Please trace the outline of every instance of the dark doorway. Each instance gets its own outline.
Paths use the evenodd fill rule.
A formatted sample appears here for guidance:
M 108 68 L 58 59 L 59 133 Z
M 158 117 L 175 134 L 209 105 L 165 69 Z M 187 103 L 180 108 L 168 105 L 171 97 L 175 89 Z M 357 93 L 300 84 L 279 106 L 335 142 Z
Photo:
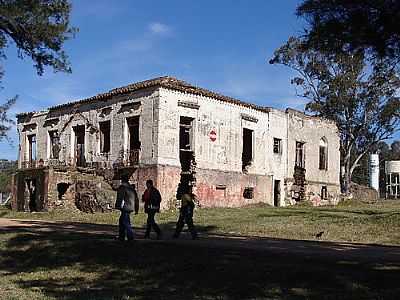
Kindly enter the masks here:
M 29 204 L 28 202 L 30 212 L 34 212 L 38 211 L 37 198 L 37 188 L 36 179 L 30 179 L 26 181 L 27 188 L 29 193 Z
M 100 153 L 104 154 L 108 154 L 110 153 L 111 143 L 110 144 L 111 136 L 111 122 L 109 121 L 99 122 L 100 132 Z
M 275 207 L 279 206 L 280 202 L 281 191 L 280 188 L 280 180 L 274 180 L 274 205 Z
M 128 145 L 127 154 L 126 154 L 128 165 L 136 165 L 139 161 L 139 151 L 141 148 L 139 124 L 140 119 L 139 115 L 134 117 L 130 117 L 126 119 L 128 128 Z
M 295 165 L 296 167 L 305 168 L 305 156 L 304 147 L 305 143 L 296 141 L 296 148 Z
M 139 129 L 139 116 L 137 116 L 133 117 L 127 118 L 127 122 L 129 138 L 129 150 L 136 150 L 140 149 Z
M 86 163 L 85 160 L 85 126 L 83 125 L 79 125 L 75 127 L 74 126 L 75 140 L 75 147 L 76 161 L 76 165 L 79 167 L 84 167 Z
M 253 130 L 247 129 L 248 128 L 243 128 L 243 139 L 242 160 L 242 171 L 246 171 L 249 166 L 251 165 L 253 158 Z
M 181 191 L 183 191 L 190 187 L 194 186 L 196 180 L 195 176 L 196 172 L 196 166 L 194 150 L 193 143 L 193 118 L 181 116 L 180 118 L 179 137 L 179 155 L 181 167 L 181 175 L 180 182 L 178 186 L 177 195 L 177 199 L 181 199 L 180 198 Z
M 49 131 L 50 145 L 50 158 L 53 159 L 59 159 L 60 145 L 59 139 L 59 135 L 57 130 L 53 131 Z

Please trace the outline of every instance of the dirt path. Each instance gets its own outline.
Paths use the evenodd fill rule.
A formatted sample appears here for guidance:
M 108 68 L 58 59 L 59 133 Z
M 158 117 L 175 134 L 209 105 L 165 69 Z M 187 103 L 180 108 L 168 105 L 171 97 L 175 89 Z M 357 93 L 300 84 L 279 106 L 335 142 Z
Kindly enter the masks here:
M 161 240 L 145 240 L 141 239 L 144 233 L 142 228 L 135 228 L 138 242 L 149 243 L 179 243 L 192 244 L 201 247 L 208 248 L 239 249 L 261 251 L 273 254 L 282 254 L 303 256 L 305 259 L 310 258 L 339 259 L 345 261 L 355 261 L 371 263 L 382 263 L 400 266 L 400 247 L 362 244 L 309 241 L 239 236 L 208 234 L 201 235 L 200 239 L 195 241 L 190 240 L 188 234 L 183 233 L 179 240 L 171 239 L 170 236 L 166 236 Z M 50 232 L 79 233 L 86 234 L 92 238 L 95 234 L 95 238 L 108 239 L 113 239 L 117 232 L 117 226 L 102 224 L 93 224 L 73 222 L 69 222 L 33 220 L 20 220 L 0 218 L 0 233 L 11 232 L 24 232 L 41 233 Z

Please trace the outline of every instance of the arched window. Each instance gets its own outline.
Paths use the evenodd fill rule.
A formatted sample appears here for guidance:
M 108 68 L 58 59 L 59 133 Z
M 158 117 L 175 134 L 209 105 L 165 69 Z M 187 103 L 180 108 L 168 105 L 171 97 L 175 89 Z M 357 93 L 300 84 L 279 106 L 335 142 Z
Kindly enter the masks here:
M 326 138 L 321 138 L 319 144 L 319 169 L 322 170 L 327 170 L 328 166 L 328 144 Z

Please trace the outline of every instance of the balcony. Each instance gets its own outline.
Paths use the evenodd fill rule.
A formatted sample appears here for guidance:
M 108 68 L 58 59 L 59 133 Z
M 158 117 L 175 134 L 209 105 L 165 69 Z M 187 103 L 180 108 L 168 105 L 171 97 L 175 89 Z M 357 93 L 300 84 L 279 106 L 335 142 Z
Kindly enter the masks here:
M 24 161 L 21 162 L 21 169 L 32 169 L 48 167 L 59 168 L 71 167 L 75 167 L 97 169 L 111 169 L 131 167 L 136 167 L 139 163 L 140 153 L 140 149 L 136 149 L 128 151 L 121 151 L 119 156 L 117 160 L 112 160 L 109 154 L 102 154 L 91 157 L 91 162 L 85 159 L 81 159 L 77 165 L 77 161 L 71 162 L 63 161 L 56 159 Z
M 41 160 L 23 161 L 22 160 L 20 169 L 31 169 L 47 167 L 60 167 L 64 166 L 64 168 L 67 164 L 64 162 L 57 159 L 53 159 L 45 160 L 39 159 Z
M 22 161 L 21 164 L 21 169 L 31 169 L 43 167 L 43 161 L 40 161 L 40 164 L 38 160 L 31 160 L 29 161 Z
M 135 149 L 133 150 L 121 151 L 119 157 L 120 158 L 113 163 L 113 168 L 130 167 L 134 167 L 138 165 L 139 163 L 140 151 L 139 149 Z

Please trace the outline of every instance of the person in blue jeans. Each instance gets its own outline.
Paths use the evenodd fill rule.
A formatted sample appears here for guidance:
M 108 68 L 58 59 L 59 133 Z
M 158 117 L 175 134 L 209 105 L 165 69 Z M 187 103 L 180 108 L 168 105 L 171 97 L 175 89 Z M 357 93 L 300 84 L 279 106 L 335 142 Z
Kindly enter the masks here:
M 121 211 L 121 214 L 119 220 L 119 234 L 118 239 L 121 241 L 125 241 L 125 235 L 128 241 L 134 241 L 134 233 L 131 225 L 130 216 L 131 212 L 135 211 L 135 215 L 138 213 L 139 205 L 139 201 L 137 193 L 134 185 L 129 184 L 129 176 L 123 175 L 121 178 L 121 184 L 117 191 L 117 197 L 115 205 L 115 208 Z

